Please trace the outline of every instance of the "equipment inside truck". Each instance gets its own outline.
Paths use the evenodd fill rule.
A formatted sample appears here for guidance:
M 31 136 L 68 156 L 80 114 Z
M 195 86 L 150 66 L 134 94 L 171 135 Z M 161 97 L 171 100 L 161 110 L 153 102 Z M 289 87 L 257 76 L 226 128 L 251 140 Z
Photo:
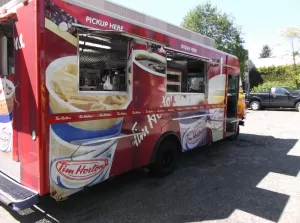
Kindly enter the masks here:
M 12 20 L 6 20 L 8 21 L 4 21 L 0 22 L 0 35 L 1 41 L 0 48 L 1 54 L 0 63 L 1 71 L 1 75 L 5 76 L 10 75 L 15 73 L 14 64 L 15 63 L 14 58 L 14 47 L 18 47 L 20 43 L 18 38 L 15 43 L 14 38 L 14 21 Z
M 79 91 L 119 91 L 123 92 L 127 91 L 127 81 L 126 72 L 127 60 L 128 38 L 121 35 L 116 34 L 82 33 L 78 35 L 79 46 L 78 50 L 79 60 Z

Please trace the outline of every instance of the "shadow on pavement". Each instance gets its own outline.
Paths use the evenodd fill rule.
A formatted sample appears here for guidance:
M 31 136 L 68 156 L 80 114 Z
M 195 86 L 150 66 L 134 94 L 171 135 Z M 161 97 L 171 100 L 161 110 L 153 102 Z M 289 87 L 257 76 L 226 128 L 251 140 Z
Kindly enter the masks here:
M 205 152 L 207 148 L 192 151 L 184 154 L 175 173 L 164 179 L 157 179 L 149 178 L 142 171 L 134 171 L 117 177 L 112 181 L 105 182 L 90 188 L 86 191 L 71 196 L 68 200 L 58 203 L 48 197 L 42 198 L 38 206 L 44 213 L 34 207 L 19 214 L 11 211 L 11 215 L 20 222 L 57 222 L 53 218 L 60 222 L 192 222 L 227 218 L 237 209 L 274 221 L 278 221 L 288 200 L 289 196 L 261 189 L 256 187 L 259 183 L 269 172 L 273 172 L 296 176 L 300 169 L 300 158 L 286 155 L 294 146 L 297 141 L 296 139 L 281 139 L 268 136 L 241 134 L 237 141 L 225 141 L 219 142 L 210 147 L 209 153 Z

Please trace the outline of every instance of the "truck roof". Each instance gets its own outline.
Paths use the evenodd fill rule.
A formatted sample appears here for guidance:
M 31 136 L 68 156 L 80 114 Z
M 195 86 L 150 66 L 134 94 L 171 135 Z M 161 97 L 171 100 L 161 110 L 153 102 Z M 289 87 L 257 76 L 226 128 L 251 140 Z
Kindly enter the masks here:
M 183 40 L 196 45 L 205 47 L 223 54 L 229 55 L 232 57 L 237 58 L 236 56 L 217 49 L 215 45 L 215 40 L 211 38 L 189 30 L 183 28 L 159 19 L 153 17 L 149 15 L 145 14 L 108 0 L 88 0 L 84 1 L 80 0 L 63 0 L 66 2 L 80 6 L 101 13 L 126 21 L 130 23 L 138 25 L 149 29 L 155 31 Z
M 78 0 L 62 0 L 71 4 L 77 5 L 80 7 L 86 8 L 91 10 L 97 12 L 134 24 L 138 25 L 145 28 L 185 41 L 196 45 L 204 47 L 209 49 L 232 57 L 237 58 L 236 56 L 216 49 L 215 44 L 215 40 L 211 38 L 189 30 L 183 28 L 167 22 L 139 12 L 108 0 L 84 0 L 86 1 Z M 18 4 L 22 2 L 22 0 L 0 0 L 0 8 L 4 8 L 9 9 L 14 7 Z

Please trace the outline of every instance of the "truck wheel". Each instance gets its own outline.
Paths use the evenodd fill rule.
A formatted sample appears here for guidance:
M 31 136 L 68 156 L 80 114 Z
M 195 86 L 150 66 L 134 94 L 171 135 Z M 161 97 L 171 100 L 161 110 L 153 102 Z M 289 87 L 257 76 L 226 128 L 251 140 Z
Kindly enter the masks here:
M 259 110 L 261 107 L 261 105 L 259 101 L 252 101 L 250 104 L 250 108 L 253 110 Z
M 164 139 L 166 140 L 162 141 L 158 148 L 155 158 L 154 163 L 151 164 L 149 173 L 151 175 L 149 176 L 162 177 L 166 176 L 170 174 L 175 170 L 180 153 L 179 147 L 175 141 L 168 139 Z
M 300 111 L 300 102 L 298 102 L 295 107 L 296 108 L 299 113 Z

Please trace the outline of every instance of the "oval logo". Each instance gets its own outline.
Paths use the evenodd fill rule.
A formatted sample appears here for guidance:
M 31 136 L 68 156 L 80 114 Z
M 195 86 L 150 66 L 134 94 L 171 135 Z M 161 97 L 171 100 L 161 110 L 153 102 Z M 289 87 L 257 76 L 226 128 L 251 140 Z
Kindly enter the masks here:
M 98 158 L 100 159 L 86 160 L 76 160 L 72 161 L 68 160 L 60 160 L 56 162 L 55 166 L 59 174 L 65 178 L 71 180 L 86 180 L 94 177 L 98 175 L 108 166 L 109 162 L 110 161 L 106 158 Z
M 193 128 L 189 130 L 188 131 L 186 134 L 185 139 L 186 137 L 186 142 L 189 144 L 195 144 L 201 141 L 202 137 L 203 138 L 205 126 L 205 123 L 200 123 L 198 124 Z

